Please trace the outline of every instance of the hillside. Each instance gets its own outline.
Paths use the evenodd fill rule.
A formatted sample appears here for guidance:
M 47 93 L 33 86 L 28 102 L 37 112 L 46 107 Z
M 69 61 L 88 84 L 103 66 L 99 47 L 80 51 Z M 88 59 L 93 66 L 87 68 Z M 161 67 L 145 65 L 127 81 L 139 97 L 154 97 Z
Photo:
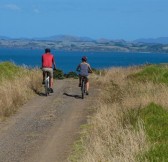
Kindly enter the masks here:
M 166 44 L 164 45 L 168 44 L 168 37 L 160 37 L 158 38 L 153 38 L 143 39 L 139 39 L 135 40 L 135 42 L 139 42 L 148 43 L 163 44 Z
M 33 48 L 43 49 L 47 47 L 57 50 L 72 51 L 96 51 L 117 52 L 145 52 L 164 53 L 168 53 L 168 44 L 144 43 L 140 41 L 136 41 L 130 42 L 122 40 L 115 40 L 101 39 L 95 40 L 90 38 L 84 37 L 77 37 L 61 35 L 59 36 L 55 36 L 43 38 L 38 38 L 30 39 L 22 38 L 18 39 L 2 38 L 0 40 L 0 47 L 7 48 L 26 48 L 35 49 Z

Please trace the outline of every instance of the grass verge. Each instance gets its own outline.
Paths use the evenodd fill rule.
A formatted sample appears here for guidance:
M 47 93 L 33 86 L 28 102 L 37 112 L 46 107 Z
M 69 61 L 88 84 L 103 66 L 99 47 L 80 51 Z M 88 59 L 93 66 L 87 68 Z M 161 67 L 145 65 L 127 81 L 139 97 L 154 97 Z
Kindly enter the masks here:
M 135 74 L 130 75 L 129 78 L 130 76 L 133 80 L 133 78 L 137 81 L 145 82 L 150 81 L 154 82 L 155 83 L 163 83 L 168 84 L 168 65 L 164 64 L 160 65 L 150 65 L 146 66 L 139 72 Z
M 94 104 L 95 112 L 88 120 L 89 130 L 84 129 L 85 133 L 78 143 L 78 148 L 82 148 L 79 155 L 79 152 L 75 152 L 71 155 L 77 158 L 73 158 L 72 162 L 110 162 L 117 161 L 121 162 L 150 161 L 158 162 L 163 161 L 168 161 L 167 144 L 168 138 L 167 131 L 168 122 L 167 124 L 168 91 L 168 87 L 167 85 L 168 81 L 167 77 L 168 71 L 167 65 L 148 65 L 150 66 L 125 68 L 114 68 L 105 72 L 105 76 L 101 77 L 97 77 L 94 81 L 97 85 L 96 85 L 102 92 Z
M 4 79 L 11 79 L 15 77 L 15 75 L 18 75 L 21 71 L 22 69 L 14 64 L 10 62 L 3 62 L 1 63 L 0 64 L 0 81 L 2 81 Z
M 0 102 L 0 119 L 2 120 L 9 116 L 17 111 L 18 107 L 24 103 L 33 96 L 40 91 L 41 87 L 41 77 L 42 75 L 40 70 L 36 69 L 29 69 L 17 66 L 15 64 L 8 62 L 2 62 L 4 63 L 0 63 L 0 67 L 1 71 L 0 76 L 0 97 L 1 95 Z
M 145 129 L 149 139 L 151 146 L 149 150 L 145 153 L 142 159 L 142 162 L 145 158 L 145 160 L 150 161 L 164 161 L 168 161 L 168 111 L 162 107 L 153 103 L 151 103 L 146 107 L 140 110 L 139 115 L 139 116 L 144 122 Z

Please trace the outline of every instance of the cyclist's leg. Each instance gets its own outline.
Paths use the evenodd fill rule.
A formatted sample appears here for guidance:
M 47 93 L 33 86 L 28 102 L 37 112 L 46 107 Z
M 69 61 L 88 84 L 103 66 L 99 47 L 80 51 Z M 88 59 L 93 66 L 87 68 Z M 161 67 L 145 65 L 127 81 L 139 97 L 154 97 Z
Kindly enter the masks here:
M 45 84 L 45 78 L 46 68 L 42 68 L 42 78 L 43 76 L 42 80 L 43 78 L 42 84 Z
M 53 82 L 53 77 L 50 77 L 50 88 L 53 88 L 53 84 L 54 80 Z
M 50 76 L 50 82 L 49 80 L 50 84 L 50 88 L 53 88 L 53 69 L 51 68 L 44 68 L 42 69 L 44 73 L 43 72 L 44 76 L 45 79 L 45 72 L 48 72 Z
M 79 87 L 81 87 L 81 75 L 79 75 Z
M 89 81 L 87 81 L 86 86 L 86 90 L 88 93 L 89 89 Z
M 52 68 L 48 68 L 48 70 L 50 77 L 50 88 L 53 88 L 53 69 Z
M 45 72 L 43 70 L 43 79 L 42 84 L 46 83 L 45 82 Z
M 89 86 L 89 80 L 87 76 L 86 78 L 86 93 L 88 94 L 90 84 Z

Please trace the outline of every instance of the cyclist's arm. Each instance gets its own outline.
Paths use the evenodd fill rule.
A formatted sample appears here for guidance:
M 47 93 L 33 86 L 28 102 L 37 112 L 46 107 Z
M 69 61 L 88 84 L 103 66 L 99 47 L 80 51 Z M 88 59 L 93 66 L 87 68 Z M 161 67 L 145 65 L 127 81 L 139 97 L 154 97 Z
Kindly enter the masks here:
M 41 58 L 41 68 L 43 68 L 43 55 Z
M 76 69 L 76 71 L 80 71 L 80 64 L 79 64 Z
M 93 72 L 89 64 L 88 68 L 88 72 L 91 73 Z
M 54 56 L 52 62 L 54 66 L 54 71 L 56 68 L 56 64 L 54 58 Z

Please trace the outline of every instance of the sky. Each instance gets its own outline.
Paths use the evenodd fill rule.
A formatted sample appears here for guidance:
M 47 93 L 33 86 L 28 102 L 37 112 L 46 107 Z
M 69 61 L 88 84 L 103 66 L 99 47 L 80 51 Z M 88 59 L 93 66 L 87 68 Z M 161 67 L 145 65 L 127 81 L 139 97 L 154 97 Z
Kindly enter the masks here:
M 147 38 L 168 37 L 168 23 L 167 19 L 168 13 L 168 0 L 0 0 L 0 36 L 5 36 L 13 38 L 19 38 L 23 37 L 30 38 L 43 37 L 47 37 L 57 35 L 67 35 L 83 37 L 89 37 L 94 39 L 98 39 L 103 38 L 115 40 L 122 39 L 129 41 L 141 38 Z

